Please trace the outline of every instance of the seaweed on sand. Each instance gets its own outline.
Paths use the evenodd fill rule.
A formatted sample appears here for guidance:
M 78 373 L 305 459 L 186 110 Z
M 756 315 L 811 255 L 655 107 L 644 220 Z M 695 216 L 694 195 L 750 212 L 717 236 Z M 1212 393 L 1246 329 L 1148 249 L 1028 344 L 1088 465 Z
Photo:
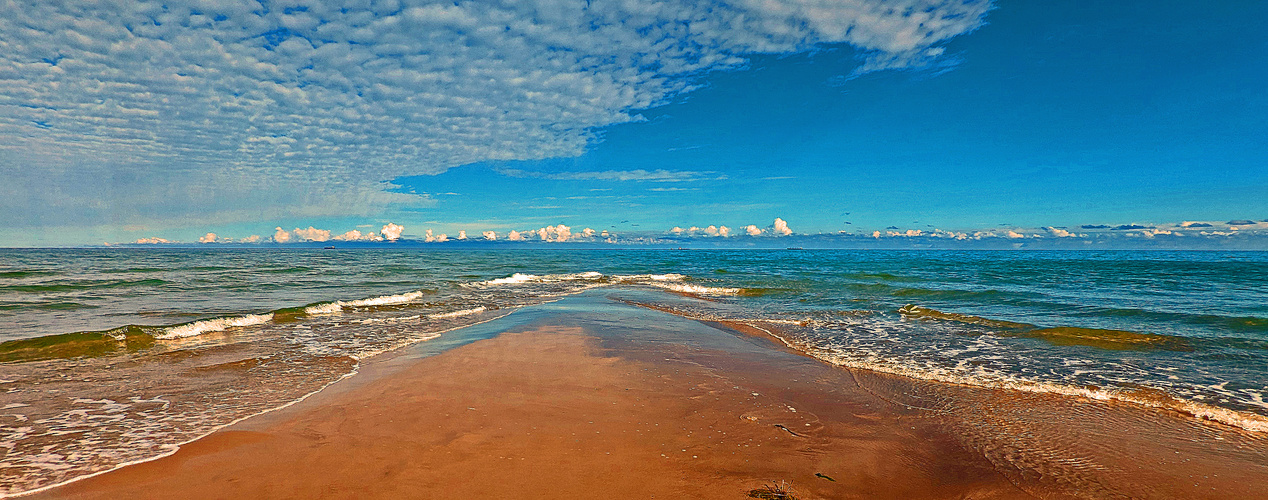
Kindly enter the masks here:
M 792 488 L 784 480 L 777 484 L 772 482 L 771 484 L 762 486 L 762 488 L 750 490 L 747 497 L 768 500 L 797 500 L 797 498 L 793 493 Z

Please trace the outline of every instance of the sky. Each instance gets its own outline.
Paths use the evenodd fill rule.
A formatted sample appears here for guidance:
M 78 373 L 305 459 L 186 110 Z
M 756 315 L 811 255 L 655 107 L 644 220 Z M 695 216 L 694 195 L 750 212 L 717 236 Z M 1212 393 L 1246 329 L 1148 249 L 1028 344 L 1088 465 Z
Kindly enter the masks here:
M 431 242 L 483 239 L 628 244 L 659 242 L 746 246 L 755 239 L 813 237 L 813 241 L 979 242 L 1168 242 L 1166 247 L 1268 247 L 1268 31 L 1261 29 L 1268 7 L 1264 2 L 1039 2 L 819 0 L 425 2 L 128 1 L 0 3 L 0 246 L 62 246 L 141 243 Z

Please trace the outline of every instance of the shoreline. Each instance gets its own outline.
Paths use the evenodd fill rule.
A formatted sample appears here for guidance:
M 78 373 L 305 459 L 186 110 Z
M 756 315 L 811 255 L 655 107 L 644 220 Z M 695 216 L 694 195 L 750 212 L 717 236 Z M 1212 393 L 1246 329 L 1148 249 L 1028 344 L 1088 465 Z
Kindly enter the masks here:
M 358 372 L 286 406 L 246 418 L 184 445 L 173 454 L 19 495 L 31 498 L 86 498 L 161 494 L 208 495 L 231 483 L 258 485 L 263 496 L 289 496 L 270 486 L 289 479 L 267 458 L 297 454 L 346 475 L 307 479 L 346 485 L 361 480 L 347 466 L 393 462 L 413 480 L 434 480 L 438 469 L 457 476 L 446 461 L 427 462 L 437 469 L 420 470 L 419 457 L 486 449 L 506 453 L 508 446 L 537 447 L 522 459 L 550 457 L 578 474 L 597 465 L 575 459 L 564 441 L 544 443 L 519 435 L 504 435 L 507 444 L 436 442 L 410 435 L 418 446 L 403 457 L 391 442 L 425 428 L 446 436 L 478 434 L 516 425 L 518 407 L 506 406 L 479 419 L 413 416 L 437 408 L 460 412 L 454 401 L 427 397 L 429 388 L 459 401 L 473 397 L 496 407 L 497 397 L 515 399 L 541 411 L 536 421 L 554 429 L 557 439 L 581 424 L 568 415 L 588 412 L 610 416 L 606 433 L 639 431 L 637 439 L 586 442 L 588 447 L 603 442 L 620 451 L 612 469 L 678 493 L 693 491 L 706 498 L 738 498 L 773 481 L 787 481 L 800 497 L 849 497 L 867 489 L 869 497 L 950 497 L 970 494 L 1002 498 L 1039 496 L 1074 497 L 1116 492 L 1137 496 L 1203 496 L 1199 490 L 1184 490 L 1170 461 L 1143 486 L 1121 475 L 1059 469 L 1060 457 L 1021 463 L 995 457 L 996 451 L 1029 459 L 1055 451 L 987 431 L 955 402 L 1000 406 L 999 400 L 1019 400 L 994 416 L 997 420 L 1021 409 L 1094 409 L 1114 422 L 1149 420 L 1165 432 L 1160 444 L 1142 443 L 1137 455 L 1160 459 L 1181 453 L 1193 433 L 1223 453 L 1246 445 L 1252 450 L 1222 464 L 1205 463 L 1191 470 L 1224 473 L 1212 496 L 1266 488 L 1263 440 L 1184 425 L 1156 410 L 1124 408 L 1052 394 L 1010 395 L 999 389 L 964 387 L 832 365 L 775 342 L 783 339 L 771 333 L 746 332 L 724 321 L 711 324 L 654 310 L 619 305 L 594 295 L 566 298 L 513 321 L 489 325 L 451 350 L 425 341 L 364 362 Z M 703 470 L 695 460 L 661 455 L 675 466 L 659 467 L 649 437 L 683 439 L 648 428 L 622 426 L 617 414 L 602 413 L 607 403 L 659 423 L 681 424 L 703 414 L 715 426 L 790 455 L 751 452 L 765 464 L 757 467 L 712 456 Z M 354 432 L 324 432 L 317 448 L 304 432 L 354 421 L 365 425 Z M 468 456 L 469 471 L 498 471 L 506 464 Z M 519 475 L 514 466 L 499 475 L 535 485 L 541 470 Z M 383 412 L 413 418 L 412 424 L 389 431 Z M 526 377 L 562 390 L 548 395 L 516 380 Z M 1127 457 L 1108 453 L 1098 464 L 1124 469 Z M 692 477 L 696 484 L 655 482 L 663 474 Z M 712 449 L 698 438 L 682 441 L 682 451 Z M 610 484 L 581 482 L 577 494 L 595 493 Z M 448 490 L 479 492 L 484 483 L 450 484 Z M 595 375 L 589 385 L 564 375 L 579 370 Z M 342 451 L 370 448 L 379 455 L 339 456 Z M 257 468 L 235 476 L 230 471 L 254 460 Z M 193 460 L 220 464 L 188 470 L 182 466 Z M 1025 419 L 1005 419 L 995 426 L 1006 431 Z M 560 363 L 542 368 L 545 354 L 561 357 Z M 869 436 L 871 448 L 857 449 L 859 436 Z M 907 465 L 896 468 L 882 462 L 896 456 Z M 643 388 L 632 401 L 618 389 L 626 390 Z M 850 459 L 838 457 L 848 450 L 868 452 Z M 353 403 L 380 410 L 378 414 L 355 409 Z M 612 455 L 587 456 L 605 465 Z M 612 399 L 597 400 L 589 395 L 593 389 Z M 1109 480 L 1108 491 L 1087 486 Z M 802 449 L 796 442 L 810 439 L 814 445 Z M 880 476 L 889 489 L 874 489 Z M 1070 435 L 1072 429 L 1060 428 L 1053 435 Z M 314 496 L 338 496 L 322 489 Z M 1111 434 L 1115 429 L 1088 425 Z M 201 483 L 212 490 L 190 489 Z M 516 489 L 529 499 L 531 490 Z M 457 378 L 468 386 L 453 387 Z

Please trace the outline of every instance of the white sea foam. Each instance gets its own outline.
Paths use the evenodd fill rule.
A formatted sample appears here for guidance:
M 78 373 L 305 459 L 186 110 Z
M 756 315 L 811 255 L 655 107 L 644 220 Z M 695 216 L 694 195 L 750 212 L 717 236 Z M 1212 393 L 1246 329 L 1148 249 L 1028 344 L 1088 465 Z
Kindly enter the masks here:
M 272 313 L 233 317 L 217 318 L 197 321 L 190 323 L 165 328 L 163 333 L 154 336 L 158 339 L 171 339 L 191 337 L 206 333 L 223 331 L 229 328 L 257 325 L 269 322 L 274 318 Z
M 531 282 L 540 278 L 539 276 L 530 274 L 516 273 L 509 277 L 490 280 L 481 283 L 479 284 L 492 285 L 517 284 Z
M 387 305 L 395 305 L 407 303 L 418 299 L 426 294 L 421 291 L 416 291 L 401 294 L 380 296 L 371 298 L 347 301 L 338 301 L 310 306 L 304 309 L 305 314 L 314 315 L 336 314 L 342 312 L 343 308 L 348 307 L 367 307 Z
M 712 287 L 690 284 L 668 283 L 659 283 L 653 282 L 652 285 L 669 290 L 682 293 L 687 293 L 701 295 L 727 295 L 732 296 L 737 295 L 743 290 L 739 288 Z
M 571 281 L 592 281 L 600 279 L 605 276 L 601 273 L 592 271 L 588 272 L 561 274 L 537 275 L 521 273 L 516 273 L 508 277 L 466 284 L 469 286 L 482 287 L 504 285 L 515 285 L 531 283 L 553 283 Z
M 436 319 L 441 319 L 458 317 L 471 315 L 480 313 L 485 311 L 486 307 L 477 307 L 475 308 L 455 311 L 444 313 L 430 314 L 427 318 Z
M 358 323 L 363 324 L 390 323 L 397 323 L 411 321 L 421 318 L 421 315 L 412 315 L 410 316 L 383 318 L 368 318 L 357 321 Z
M 508 277 L 472 283 L 466 286 L 479 287 L 568 282 L 588 282 L 596 286 L 615 284 L 647 285 L 678 292 L 713 296 L 736 295 L 742 292 L 742 288 L 711 287 L 700 285 L 679 283 L 687 277 L 676 273 L 656 274 L 607 275 L 597 272 L 584 272 L 567 274 L 538 275 L 518 273 Z
M 333 302 L 331 303 L 327 303 L 310 306 L 304 309 L 305 314 L 314 315 L 334 314 L 342 311 L 342 305 L 338 302 Z

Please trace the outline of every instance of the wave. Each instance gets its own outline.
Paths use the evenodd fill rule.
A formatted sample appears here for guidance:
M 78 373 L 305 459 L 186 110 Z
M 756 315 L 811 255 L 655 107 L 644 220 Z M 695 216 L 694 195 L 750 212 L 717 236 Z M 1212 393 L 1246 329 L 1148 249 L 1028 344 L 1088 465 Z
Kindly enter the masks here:
M 416 300 L 427 294 L 423 291 L 415 291 L 400 294 L 379 296 L 371 298 L 347 301 L 338 301 L 316 304 L 306 307 L 302 310 L 308 315 L 323 315 L 340 313 L 346 307 L 350 308 L 357 307 L 369 307 L 405 304 Z
M 273 319 L 273 313 L 266 313 L 232 317 L 214 318 L 165 328 L 163 333 L 155 335 L 155 339 L 164 340 L 192 337 L 206 333 L 223 331 L 229 328 L 251 326 L 267 323 Z
M 743 290 L 742 288 L 710 287 L 692 284 L 664 283 L 652 283 L 652 285 L 668 290 L 681 293 L 700 295 L 714 295 L 731 296 L 740 295 Z
M 7 341 L 0 344 L 0 362 L 6 363 L 102 356 L 116 353 L 120 351 L 129 352 L 144 349 L 153 346 L 158 328 L 134 325 L 129 325 L 105 331 L 78 332 Z
M 515 285 L 531 283 L 549 283 L 569 281 L 586 280 L 594 281 L 604 277 L 603 273 L 595 272 L 582 272 L 580 273 L 538 275 L 522 273 L 515 273 L 508 277 L 500 278 L 484 281 L 469 283 L 466 286 L 483 287 L 505 285 Z
M 7 291 L 35 293 L 106 289 L 165 285 L 169 283 L 164 280 L 151 278 L 142 280 L 95 280 L 59 282 L 36 284 L 0 286 L 0 290 Z
M 920 319 L 950 321 L 965 324 L 983 326 L 996 329 L 990 333 L 1000 336 L 1035 338 L 1060 346 L 1075 345 L 1094 347 L 1109 350 L 1138 350 L 1159 349 L 1177 351 L 1193 351 L 1194 347 L 1188 339 L 1168 335 L 1117 330 L 1066 326 L 1045 328 L 1030 324 L 1006 321 L 955 313 L 949 313 L 908 303 L 897 311 L 905 317 Z
M 53 276 L 61 274 L 55 271 L 30 270 L 26 271 L 0 271 L 0 278 L 6 278 L 17 279 L 30 277 L 47 276 Z
M 688 278 L 684 275 L 674 273 L 660 274 L 606 275 L 596 272 L 579 273 L 546 275 L 542 276 L 517 273 L 509 277 L 474 283 L 471 285 L 478 286 L 514 285 L 534 283 L 553 283 L 575 281 L 588 281 L 597 284 L 614 284 L 647 285 L 675 292 L 695 295 L 716 296 L 732 296 L 744 294 L 745 288 L 714 287 L 682 282 Z
M 96 309 L 102 307 L 96 305 L 86 304 L 75 302 L 52 302 L 48 303 L 40 303 L 32 307 L 43 310 L 67 310 L 90 309 Z
M 949 313 L 908 303 L 896 311 L 906 317 L 921 319 L 929 319 L 940 320 L 1005 329 L 1036 329 L 1035 325 L 1024 323 L 1006 321 L 956 313 Z
M 1214 314 L 1198 314 L 1182 312 L 1166 312 L 1141 309 L 1107 308 L 1099 307 L 1087 311 L 1087 315 L 1121 317 L 1154 321 L 1177 322 L 1205 326 L 1213 326 L 1239 332 L 1254 333 L 1263 333 L 1268 332 L 1268 318 L 1253 316 L 1229 316 Z

